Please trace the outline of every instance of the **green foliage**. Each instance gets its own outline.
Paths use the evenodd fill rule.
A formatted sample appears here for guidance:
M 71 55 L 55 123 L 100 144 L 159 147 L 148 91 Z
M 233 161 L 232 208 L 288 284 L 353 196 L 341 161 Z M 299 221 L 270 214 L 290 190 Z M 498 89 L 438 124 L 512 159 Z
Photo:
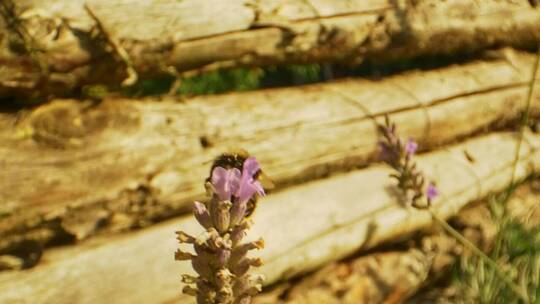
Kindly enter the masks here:
M 223 93 L 235 91 L 245 91 L 278 86 L 286 86 L 317 82 L 321 79 L 321 70 L 319 64 L 310 64 L 308 65 L 291 65 L 278 67 L 274 66 L 263 68 L 237 68 L 225 70 L 218 70 L 195 76 L 182 78 L 178 82 L 175 93 L 182 96 L 206 95 Z M 139 82 L 133 86 L 124 90 L 123 93 L 129 96 L 152 96 L 165 94 L 169 93 L 175 82 L 174 77 L 164 77 L 139 81 Z
M 183 95 L 197 95 L 222 93 L 230 91 L 240 91 L 253 90 L 260 87 L 260 82 L 261 76 L 265 73 L 260 69 L 244 69 L 239 68 L 235 69 L 214 71 L 202 75 L 186 78 L 180 80 L 180 85 L 178 88 L 177 93 Z
M 510 185 L 505 193 L 490 203 L 493 218 L 498 225 L 494 249 L 491 253 L 491 259 L 497 262 L 498 267 L 494 268 L 485 264 L 488 260 L 478 258 L 482 256 L 463 257 L 455 276 L 454 282 L 459 298 L 456 302 L 463 303 L 540 303 L 540 227 L 527 227 L 519 220 L 509 216 L 506 207 L 508 200 L 515 190 L 515 179 L 517 164 L 519 160 L 524 131 L 529 123 L 529 117 L 530 107 L 540 62 L 540 47 L 539 45 L 535 62 L 532 68 L 532 74 L 530 79 L 527 97 L 518 131 L 518 138 Z M 510 278 L 515 284 L 508 284 L 498 279 L 498 269 L 510 274 Z M 523 299 L 515 297 L 519 294 Z M 511 289 L 516 286 L 519 290 Z
M 500 198 L 491 203 L 492 214 L 498 226 L 494 247 L 490 255 L 492 259 L 496 261 L 500 268 L 509 273 L 512 279 L 528 296 L 530 303 L 540 303 L 540 227 L 527 227 L 517 219 L 509 217 L 505 209 L 505 198 Z M 457 289 L 455 303 L 484 303 L 488 304 L 505 303 L 523 303 L 507 285 L 497 275 L 491 267 L 475 256 L 461 258 L 454 272 L 453 285 Z
M 84 98 L 96 99 L 100 99 L 106 97 L 110 92 L 108 87 L 104 85 L 100 84 L 95 84 L 97 85 L 87 85 L 82 87 L 81 90 L 81 96 Z
M 306 65 L 290 65 L 282 67 L 272 67 L 266 70 L 265 77 L 266 81 L 270 83 L 274 80 L 282 81 L 281 85 L 296 85 L 300 84 L 313 83 L 321 80 L 321 69 L 319 64 L 308 64 Z

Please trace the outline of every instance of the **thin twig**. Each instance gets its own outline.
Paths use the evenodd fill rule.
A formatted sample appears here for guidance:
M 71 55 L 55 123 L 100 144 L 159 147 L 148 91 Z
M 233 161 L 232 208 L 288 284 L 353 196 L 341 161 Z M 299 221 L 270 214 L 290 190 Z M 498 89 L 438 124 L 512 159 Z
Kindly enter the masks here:
M 31 58 L 38 66 L 42 75 L 47 74 L 48 70 L 48 66 L 40 54 L 40 52 L 44 52 L 44 48 L 39 45 L 39 44 L 22 23 L 22 22 L 16 14 L 15 9 L 15 4 L 10 0 L 2 0 L 0 3 L 0 14 L 3 18 L 5 20 L 6 24 L 19 38 L 21 40 L 25 50 Z

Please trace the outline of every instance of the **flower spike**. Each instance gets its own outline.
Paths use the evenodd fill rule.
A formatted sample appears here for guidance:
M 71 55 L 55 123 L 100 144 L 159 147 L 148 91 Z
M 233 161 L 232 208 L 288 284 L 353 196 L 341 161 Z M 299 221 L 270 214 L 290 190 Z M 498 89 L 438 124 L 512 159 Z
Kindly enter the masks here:
M 210 199 L 208 203 L 194 202 L 193 212 L 198 223 L 206 229 L 206 233 L 200 238 L 196 238 L 181 231 L 177 232 L 179 243 L 184 244 L 192 244 L 196 255 L 178 249 L 175 255 L 175 259 L 181 261 L 190 260 L 193 267 L 198 276 L 194 277 L 186 275 L 182 276 L 182 282 L 187 285 L 183 288 L 184 293 L 195 296 L 198 304 L 250 304 L 253 296 L 261 290 L 262 277 L 254 277 L 248 273 L 250 268 L 262 266 L 262 260 L 247 257 L 249 251 L 255 249 L 262 249 L 265 242 L 261 239 L 253 242 L 241 243 L 251 224 L 246 215 L 248 202 L 256 195 L 264 196 L 265 192 L 260 182 L 255 179 L 260 171 L 260 165 L 254 157 L 249 157 L 244 160 L 241 168 L 216 166 L 212 169 L 211 176 L 205 186 Z

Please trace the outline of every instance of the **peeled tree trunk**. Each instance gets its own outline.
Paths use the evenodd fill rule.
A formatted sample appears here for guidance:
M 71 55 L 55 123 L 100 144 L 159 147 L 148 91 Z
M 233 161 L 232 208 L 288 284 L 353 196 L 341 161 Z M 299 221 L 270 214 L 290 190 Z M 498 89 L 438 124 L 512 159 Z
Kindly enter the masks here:
M 277 184 L 277 189 L 366 165 L 376 158 L 378 134 L 375 122 L 387 115 L 396 123 L 402 136 L 414 138 L 426 150 L 516 118 L 524 105 L 533 59 L 531 55 L 509 52 L 505 58 L 488 61 L 478 61 L 430 71 L 408 73 L 379 80 L 353 79 L 321 85 L 195 98 L 184 103 L 125 100 L 106 100 L 97 104 L 70 100 L 56 101 L 34 109 L 14 114 L 0 113 L 0 157 L 3 161 L 0 175 L 0 253 L 12 253 L 28 242 L 36 243 L 36 249 L 50 242 L 69 238 L 84 239 L 96 234 L 124 231 L 134 227 L 142 227 L 185 212 L 194 200 L 204 197 L 203 179 L 207 177 L 212 159 L 230 148 L 244 148 L 257 157 L 268 176 Z M 531 106 L 532 116 L 540 113 L 540 92 L 536 89 Z
M 430 212 L 403 205 L 396 196 L 394 180 L 389 178 L 390 167 L 375 166 L 296 186 L 270 195 L 263 199 L 253 217 L 254 224 L 247 239 L 263 238 L 266 245 L 264 249 L 254 254 L 263 258 L 264 265 L 255 272 L 265 275 L 267 284 L 292 278 L 385 242 L 401 239 L 416 231 L 429 228 L 434 224 Z M 191 215 L 126 235 L 95 239 L 77 246 L 56 249 L 46 252 L 44 258 L 47 262 L 25 271 L 0 273 L 0 303 L 52 303 L 56 304 L 113 303 L 192 303 L 192 297 L 181 295 L 180 274 L 193 272 L 190 263 L 173 261 L 174 252 L 178 247 L 174 231 L 181 230 L 193 235 L 200 235 L 202 229 Z M 443 219 L 452 216 L 469 203 L 502 191 L 510 184 L 515 163 L 515 182 L 538 172 L 540 165 L 540 135 L 526 132 L 520 149 L 519 160 L 516 164 L 517 136 L 513 133 L 494 133 L 465 141 L 415 158 L 419 167 L 428 179 L 436 182 L 441 194 L 433 203 L 432 210 Z
M 221 68 L 275 64 L 332 61 L 353 64 L 369 59 L 382 61 L 422 56 L 473 52 L 494 46 L 535 47 L 540 41 L 540 10 L 532 1 L 522 0 L 453 0 L 449 1 L 359 0 L 338 1 L 324 0 L 290 0 L 268 1 L 236 0 L 153 0 L 149 1 L 129 0 L 4 0 L 0 5 L 0 32 L 5 39 L 0 40 L 0 96 L 35 97 L 66 94 L 86 84 L 100 83 L 129 85 L 138 79 L 163 75 L 188 75 Z
M 403 303 L 426 286 L 437 285 L 437 280 L 448 278 L 452 266 L 460 257 L 469 256 L 470 251 L 439 226 L 435 224 L 433 231 L 413 240 L 405 241 L 394 249 L 364 253 L 330 264 L 315 272 L 307 275 L 298 281 L 280 283 L 269 291 L 260 295 L 256 300 L 255 304 L 348 304 Z M 492 250 L 495 244 L 500 219 L 494 216 L 488 203 L 491 197 L 461 211 L 452 220 L 465 237 L 485 252 Z M 537 185 L 538 179 L 518 187 L 504 207 L 510 216 L 528 227 L 533 227 L 540 224 L 540 206 L 538 202 Z M 426 303 L 426 301 L 412 299 L 408 303 Z M 404 250 L 403 245 L 407 246 Z

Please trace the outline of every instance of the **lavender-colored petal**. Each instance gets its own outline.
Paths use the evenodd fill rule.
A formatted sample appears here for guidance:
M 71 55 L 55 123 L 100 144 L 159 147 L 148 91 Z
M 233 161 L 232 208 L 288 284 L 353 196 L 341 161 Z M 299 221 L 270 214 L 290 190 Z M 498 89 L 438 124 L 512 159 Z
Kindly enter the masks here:
M 410 156 L 414 155 L 417 150 L 418 146 L 418 144 L 412 139 L 408 139 L 408 140 L 405 147 L 406 154 Z
M 229 185 L 228 178 L 229 173 L 225 168 L 217 167 L 212 171 L 212 175 L 211 179 L 214 190 L 218 196 L 222 200 L 230 200 L 231 193 Z
M 265 196 L 265 192 L 263 186 L 262 188 L 262 184 L 258 181 L 253 181 L 253 183 L 252 184 L 255 189 L 256 192 L 261 196 Z
M 228 170 L 229 172 L 229 185 L 231 193 L 233 194 L 237 192 L 240 186 L 241 176 L 242 175 L 239 169 L 235 168 Z
M 249 200 L 256 193 L 262 196 L 266 195 L 260 182 L 254 180 L 253 175 L 261 169 L 257 161 L 254 157 L 250 157 L 244 162 L 242 175 L 240 179 L 240 184 L 238 189 L 239 190 L 235 192 L 235 196 L 238 198 L 239 202 L 245 202 Z
M 258 190 L 253 181 L 248 178 L 243 176 L 240 185 L 239 189 L 236 194 L 235 196 L 237 197 L 239 202 L 245 202 L 249 200 L 257 191 Z
M 432 200 L 436 198 L 439 194 L 438 190 L 434 184 L 430 183 L 427 188 L 426 193 L 426 197 L 427 195 L 428 200 Z
M 251 178 L 260 170 L 260 166 L 258 162 L 255 157 L 248 157 L 244 162 L 243 166 L 243 170 L 242 174 L 243 176 L 246 175 Z
M 221 200 L 230 200 L 231 194 L 237 192 L 239 187 L 241 174 L 239 170 L 235 168 L 227 170 L 227 169 L 221 167 L 217 167 L 213 169 L 211 181 L 215 191 L 218 196 Z

